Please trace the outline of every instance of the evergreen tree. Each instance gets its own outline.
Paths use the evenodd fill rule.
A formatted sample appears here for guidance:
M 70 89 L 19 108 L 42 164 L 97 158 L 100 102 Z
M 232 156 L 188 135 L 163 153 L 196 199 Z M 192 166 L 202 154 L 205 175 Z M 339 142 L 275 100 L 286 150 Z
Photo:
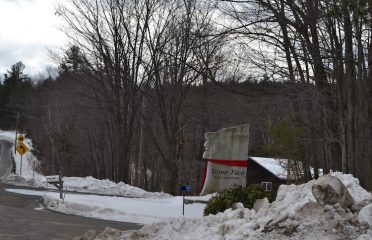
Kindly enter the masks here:
M 85 62 L 86 62 L 83 54 L 79 47 L 75 45 L 74 45 L 67 49 L 66 51 L 63 58 L 61 64 L 60 62 L 59 70 L 60 74 L 74 72 L 85 69 Z
M 32 84 L 30 79 L 27 75 L 23 73 L 25 66 L 22 62 L 18 62 L 11 66 L 10 70 L 7 71 L 7 74 L 4 74 L 4 80 L 2 85 L 0 89 L 0 109 L 1 113 L 0 118 L 0 129 L 9 130 L 15 128 L 17 114 L 22 112 L 22 108 L 25 106 L 24 97 L 28 90 L 32 89 Z

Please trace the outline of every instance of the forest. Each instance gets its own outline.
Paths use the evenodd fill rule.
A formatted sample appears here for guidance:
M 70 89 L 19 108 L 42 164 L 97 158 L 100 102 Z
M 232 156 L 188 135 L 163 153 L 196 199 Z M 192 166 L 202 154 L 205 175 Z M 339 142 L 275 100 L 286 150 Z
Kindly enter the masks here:
M 41 169 L 45 174 L 60 174 L 64 176 L 89 176 L 123 182 L 149 190 L 177 193 L 179 184 L 191 184 L 196 193 L 200 187 L 205 162 L 202 158 L 205 132 L 241 124 L 250 124 L 249 155 L 286 158 L 302 164 L 308 170 L 310 166 L 325 171 L 340 171 L 355 175 L 366 189 L 372 190 L 372 38 L 372 0 L 224 0 L 217 1 L 195 0 L 82 0 L 68 0 L 65 4 L 57 5 L 56 14 L 66 23 L 62 29 L 69 38 L 69 46 L 50 55 L 58 67 L 54 75 L 52 70 L 34 80 L 24 74 L 25 65 L 21 62 L 15 63 L 0 80 L 0 129 L 24 131 L 33 140 L 35 153 L 42 162 Z M 311 177 L 304 174 L 304 181 Z

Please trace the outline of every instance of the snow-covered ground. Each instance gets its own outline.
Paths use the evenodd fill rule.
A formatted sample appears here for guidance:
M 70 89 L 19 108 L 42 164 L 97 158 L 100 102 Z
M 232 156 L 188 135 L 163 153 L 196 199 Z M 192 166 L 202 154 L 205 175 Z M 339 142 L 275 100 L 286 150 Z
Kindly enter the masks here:
M 182 217 L 182 198 L 178 196 L 174 197 L 163 193 L 150 193 L 123 183 L 114 183 L 108 180 L 99 180 L 91 177 L 81 178 L 63 178 L 68 190 L 79 192 L 105 194 L 115 196 L 102 196 L 72 193 L 67 193 L 63 202 L 59 197 L 58 193 L 45 191 L 17 190 L 7 190 L 24 194 L 41 195 L 43 199 L 45 208 L 65 213 L 114 220 L 134 222 L 147 224 L 141 230 L 120 232 L 119 230 L 107 229 L 94 239 L 162 239 L 210 239 L 214 240 L 231 239 L 306 239 L 310 240 L 327 239 L 345 239 L 372 240 L 372 196 L 359 185 L 359 181 L 351 174 L 331 173 L 345 185 L 353 200 L 353 205 L 349 207 L 343 207 L 339 204 L 319 205 L 312 192 L 312 188 L 317 183 L 316 179 L 301 185 L 284 185 L 280 186 L 276 200 L 271 204 L 264 200 L 255 209 L 246 209 L 240 204 L 236 204 L 233 209 L 228 209 L 223 213 L 202 217 L 204 204 L 197 203 L 186 205 L 185 217 Z M 32 163 L 35 159 L 31 153 L 25 153 L 21 176 L 10 174 L 2 179 L 9 184 L 42 187 L 46 185 L 44 176 L 37 173 L 33 177 Z M 206 200 L 212 196 L 192 197 L 193 201 Z M 17 165 L 17 174 L 19 170 L 20 159 L 17 153 L 14 157 Z M 0 139 L 8 137 L 0 131 Z M 25 142 L 31 148 L 33 143 Z
M 166 220 L 172 218 L 182 217 L 182 197 L 156 198 L 133 198 L 90 195 L 71 193 L 66 193 L 64 201 L 59 199 L 59 193 L 53 192 L 38 191 L 18 189 L 5 189 L 8 191 L 23 194 L 43 196 L 43 203 L 46 208 L 51 210 L 68 214 L 78 215 L 109 220 L 128 222 L 132 222 L 144 224 L 152 223 Z M 205 204 L 197 203 L 185 205 L 185 218 L 202 218 Z

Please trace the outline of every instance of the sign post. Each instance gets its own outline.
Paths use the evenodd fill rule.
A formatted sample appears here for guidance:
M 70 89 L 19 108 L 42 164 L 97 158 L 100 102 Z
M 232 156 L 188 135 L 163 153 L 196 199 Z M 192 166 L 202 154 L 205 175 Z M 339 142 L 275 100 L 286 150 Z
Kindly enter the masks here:
M 18 142 L 16 149 L 16 150 L 21 156 L 20 173 L 21 176 L 22 174 L 22 160 L 23 160 L 22 158 L 25 153 L 29 150 L 27 146 L 23 143 L 24 138 L 23 135 L 19 135 L 17 138 Z
M 185 207 L 184 209 L 185 203 L 185 192 L 191 192 L 191 185 L 181 185 L 181 189 L 183 197 L 183 209 L 182 214 L 184 217 L 184 211 Z
M 59 190 L 60 194 L 60 199 L 64 200 L 63 199 L 63 181 L 61 175 L 53 175 L 51 176 L 46 176 L 46 182 L 53 185 Z
M 18 145 L 17 144 L 17 140 L 18 136 L 17 138 L 18 130 L 19 117 L 20 115 L 18 111 L 17 115 L 16 126 L 16 130 L 15 139 L 14 146 Z M 16 149 L 15 148 L 14 153 L 16 153 Z

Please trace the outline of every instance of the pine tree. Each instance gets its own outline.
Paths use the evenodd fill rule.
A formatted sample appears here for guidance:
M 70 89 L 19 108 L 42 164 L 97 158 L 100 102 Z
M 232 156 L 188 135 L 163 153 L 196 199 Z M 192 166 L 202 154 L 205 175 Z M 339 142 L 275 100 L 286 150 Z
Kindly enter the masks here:
M 25 105 L 24 101 L 24 96 L 28 90 L 32 88 L 32 84 L 30 79 L 27 75 L 23 73 L 25 66 L 22 62 L 18 62 L 11 66 L 10 70 L 7 71 L 7 74 L 4 74 L 4 80 L 2 85 L 0 88 L 0 109 L 1 113 L 0 118 L 0 129 L 9 130 L 14 129 L 16 124 L 16 119 L 17 113 L 20 113 Z

